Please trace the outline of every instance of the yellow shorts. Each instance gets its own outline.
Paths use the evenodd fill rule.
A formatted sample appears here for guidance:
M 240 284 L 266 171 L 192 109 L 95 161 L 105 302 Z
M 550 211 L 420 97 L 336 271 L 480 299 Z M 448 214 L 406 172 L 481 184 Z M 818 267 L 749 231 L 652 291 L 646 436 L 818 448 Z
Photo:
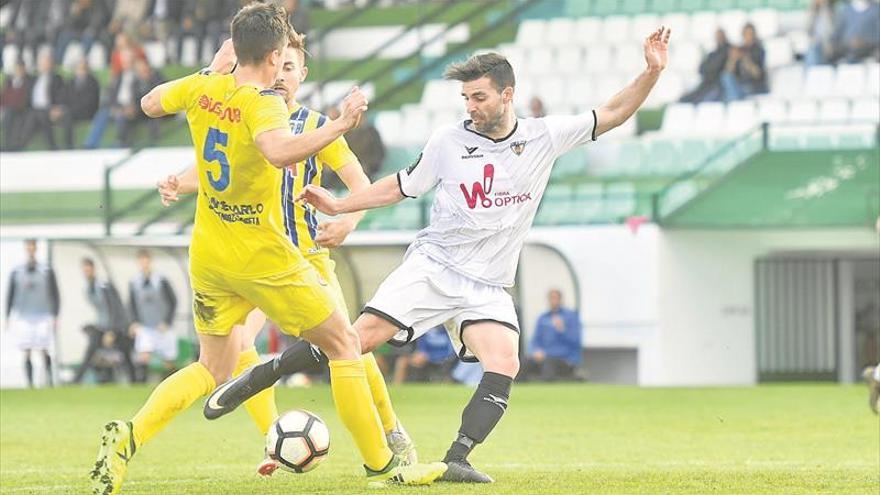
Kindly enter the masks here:
M 207 267 L 193 265 L 189 268 L 193 294 L 193 312 L 196 331 L 202 334 L 221 336 L 229 335 L 235 325 L 243 324 L 249 312 L 258 307 L 287 334 L 298 336 L 302 331 L 313 328 L 328 318 L 337 306 L 336 298 L 327 281 L 311 264 L 304 260 L 289 271 L 275 275 L 249 279 L 228 275 Z
M 316 269 L 318 273 L 327 283 L 327 287 L 332 294 L 334 299 L 336 308 L 348 319 L 349 315 L 347 306 L 342 289 L 335 271 L 336 264 L 326 252 L 315 255 L 305 255 L 305 259 Z

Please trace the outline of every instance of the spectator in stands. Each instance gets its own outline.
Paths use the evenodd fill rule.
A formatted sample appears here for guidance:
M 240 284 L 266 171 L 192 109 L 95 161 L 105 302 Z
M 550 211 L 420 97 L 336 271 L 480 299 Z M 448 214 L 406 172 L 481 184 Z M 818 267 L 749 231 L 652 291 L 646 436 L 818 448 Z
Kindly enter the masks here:
M 870 57 L 880 60 L 880 7 L 876 0 L 851 0 L 838 6 L 836 17 L 836 22 L 832 39 L 834 50 L 832 62 L 857 63 Z
M 39 263 L 36 258 L 36 240 L 31 239 L 24 241 L 27 258 L 26 263 L 14 269 L 11 273 L 7 290 L 6 316 L 8 328 L 13 332 L 19 348 L 24 353 L 24 364 L 26 377 L 29 387 L 33 388 L 34 383 L 31 353 L 39 351 L 43 357 L 46 375 L 47 385 L 51 387 L 53 383 L 52 361 L 50 353 L 54 346 L 54 339 L 60 305 L 59 294 L 55 274 L 50 266 Z
M 178 355 L 177 338 L 172 329 L 177 305 L 177 297 L 167 278 L 152 269 L 152 258 L 148 250 L 139 250 L 137 256 L 140 272 L 129 283 L 129 305 L 132 322 L 129 328 L 129 333 L 135 336 L 134 345 L 138 367 L 138 382 L 146 382 L 150 363 L 154 355 L 161 359 L 166 372 L 163 378 L 175 370 L 175 361 Z
M 106 30 L 108 38 L 104 38 L 108 41 L 113 40 L 118 34 L 127 32 L 130 33 L 138 31 L 146 18 L 150 5 L 150 0 L 116 0 L 115 5 L 113 9 L 111 18 Z
M 804 60 L 807 66 L 827 64 L 833 55 L 833 47 L 832 38 L 834 31 L 834 14 L 831 0 L 813 0 L 811 4 L 810 11 L 809 25 L 810 45 L 808 51 L 804 56 Z
M 112 76 L 117 76 L 125 69 L 123 66 L 123 58 L 125 53 L 133 57 L 131 63 L 135 59 L 147 60 L 143 47 L 127 32 L 121 32 L 116 35 L 113 49 L 110 55 L 110 67 Z
M 109 20 L 110 12 L 103 0 L 74 0 L 70 6 L 70 10 L 65 22 L 61 27 L 55 46 L 55 57 L 56 63 L 61 63 L 65 52 L 69 43 L 77 41 L 81 43 L 83 55 L 87 57 L 94 42 L 100 39 Z
M 740 100 L 752 95 L 761 94 L 768 92 L 767 77 L 765 62 L 765 51 L 761 42 L 758 38 L 753 24 L 747 23 L 743 28 L 743 45 L 738 47 L 730 47 L 724 71 L 721 75 L 721 82 L 724 98 L 727 102 Z
M 722 99 L 721 81 L 721 77 L 727 63 L 730 46 L 726 34 L 723 29 L 718 28 L 715 33 L 716 46 L 714 50 L 708 53 L 701 62 L 699 67 L 699 71 L 701 78 L 699 85 L 693 90 L 681 97 L 681 102 L 696 103 L 711 101 L 718 101 Z
M 135 127 L 143 123 L 148 125 L 150 137 L 150 143 L 154 143 L 159 139 L 160 119 L 149 119 L 142 111 L 139 104 L 140 99 L 147 94 L 150 90 L 163 82 L 163 76 L 151 67 L 148 62 L 142 59 L 135 59 L 134 65 L 135 78 L 133 82 L 133 93 L 135 97 L 134 108 L 134 116 L 130 118 L 128 108 L 123 112 L 124 118 L 120 123 L 123 127 L 118 128 L 120 142 L 127 147 L 132 143 L 131 135 Z
M 181 35 L 177 46 L 176 59 L 181 62 L 183 54 L 184 38 L 189 37 L 195 38 L 196 46 L 196 59 L 199 60 L 204 52 L 204 44 L 207 37 L 211 51 L 220 45 L 220 36 L 227 31 L 232 15 L 239 10 L 238 2 L 234 0 L 180 0 L 185 2 L 183 9 L 183 19 L 181 25 Z
M 308 8 L 305 2 L 301 2 L 298 0 L 283 0 L 282 5 L 285 10 L 288 14 L 288 21 L 297 33 L 302 34 L 308 34 L 310 27 L 310 22 Z
M 6 43 L 17 46 L 20 51 L 20 57 L 25 59 L 27 63 L 32 63 L 36 55 L 37 50 L 42 43 L 46 41 L 45 36 L 45 31 L 34 26 L 40 26 L 47 18 L 49 3 L 45 0 L 13 0 L 8 28 L 6 32 Z
M 164 42 L 168 40 L 172 40 L 172 46 L 175 46 L 180 40 L 180 32 L 181 20 L 185 3 L 183 0 L 154 0 L 148 15 L 147 22 L 143 23 L 141 27 L 141 38 L 157 40 Z
M 65 111 L 67 88 L 65 82 L 60 75 L 56 73 L 52 53 L 45 52 L 40 55 L 38 62 L 38 74 L 34 81 L 30 95 L 30 108 L 23 122 L 20 146 L 25 148 L 36 132 L 42 132 L 52 150 L 57 149 L 54 131 L 55 125 L 61 125 L 61 121 Z
M 118 292 L 110 281 L 99 281 L 96 277 L 94 261 L 88 257 L 82 260 L 82 269 L 86 282 L 86 298 L 95 310 L 97 318 L 96 322 L 83 328 L 89 340 L 82 362 L 72 382 L 80 384 L 86 372 L 92 367 L 94 356 L 105 340 L 104 334 L 113 333 L 113 343 L 122 355 L 122 360 L 126 368 L 129 380 L 133 384 L 136 380 L 135 368 L 131 355 L 131 339 L 128 333 L 128 317 Z
M 543 101 L 537 96 L 533 96 L 530 101 L 529 105 L 531 117 L 536 118 L 544 118 L 547 114 Z
M 84 57 L 77 64 L 73 78 L 68 84 L 68 93 L 66 99 L 66 108 L 62 119 L 67 147 L 74 148 L 74 128 L 77 123 L 92 120 L 98 110 L 100 99 L 100 89 L 98 81 L 90 71 L 87 61 Z
M 554 289 L 548 293 L 550 310 L 539 316 L 531 343 L 530 355 L 532 367 L 541 381 L 556 381 L 574 378 L 576 368 L 580 362 L 582 349 L 582 328 L 579 316 L 577 312 L 562 306 L 562 296 L 560 290 Z
M 106 332 L 101 335 L 101 343 L 92 356 L 90 364 L 95 374 L 95 381 L 99 384 L 106 384 L 116 382 L 116 371 L 123 361 L 122 353 L 117 349 L 115 339 L 115 334 L 111 332 Z
M 142 77 L 135 71 L 134 62 L 135 53 L 128 49 L 119 52 L 120 73 L 111 79 L 110 85 L 106 89 L 103 101 L 92 122 L 92 128 L 85 144 L 86 149 L 98 148 L 111 117 L 115 123 L 117 132 L 117 144 L 121 146 L 127 146 L 131 144 L 132 131 L 137 122 L 144 119 L 139 103 L 144 82 L 139 82 Z M 138 63 L 145 63 L 142 59 Z
M 28 112 L 30 95 L 32 83 L 32 79 L 27 73 L 25 63 L 19 59 L 15 65 L 13 74 L 5 79 L 0 97 L 0 125 L 3 141 L 1 149 L 6 150 L 16 150 L 21 148 L 22 136 L 22 126 L 18 124 L 23 121 Z
M 442 325 L 431 329 L 416 341 L 416 349 L 410 358 L 409 377 L 411 381 L 434 382 L 442 382 L 449 381 L 451 372 L 458 361 L 446 330 Z

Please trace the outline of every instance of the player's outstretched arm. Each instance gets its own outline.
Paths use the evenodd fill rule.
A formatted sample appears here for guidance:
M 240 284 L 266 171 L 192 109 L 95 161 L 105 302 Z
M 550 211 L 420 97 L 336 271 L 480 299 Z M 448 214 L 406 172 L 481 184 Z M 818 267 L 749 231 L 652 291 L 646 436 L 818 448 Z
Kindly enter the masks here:
M 668 47 L 671 30 L 662 27 L 647 37 L 644 43 L 644 53 L 647 65 L 646 69 L 633 81 L 604 104 L 596 110 L 597 124 L 595 133 L 598 136 L 620 125 L 632 116 L 644 102 L 668 63 Z
M 165 179 L 157 183 L 157 189 L 159 193 L 162 204 L 167 207 L 172 203 L 177 202 L 180 194 L 190 194 L 198 191 L 198 173 L 196 167 L 191 167 L 179 175 L 170 175 Z
M 276 167 L 283 168 L 295 163 L 305 160 L 309 157 L 316 154 L 345 133 L 358 125 L 363 114 L 368 109 L 368 103 L 366 97 L 356 86 L 343 101 L 340 117 L 313 131 L 301 134 L 293 134 L 287 129 L 276 129 L 264 132 L 255 137 L 255 143 L 267 160 Z
M 315 240 L 321 247 L 334 248 L 339 247 L 350 233 L 354 230 L 365 215 L 366 211 L 357 211 L 348 214 L 338 220 L 325 221 L 318 225 L 318 234 Z M 353 160 L 335 171 L 351 194 L 369 187 L 371 183 L 369 178 L 365 173 L 359 161 Z
M 404 198 L 399 188 L 397 174 L 386 177 L 372 184 L 368 187 L 352 193 L 344 198 L 337 198 L 331 193 L 322 187 L 311 185 L 306 186 L 297 197 L 296 201 L 304 202 L 313 206 L 323 213 L 330 215 L 335 215 L 388 206 L 397 203 Z

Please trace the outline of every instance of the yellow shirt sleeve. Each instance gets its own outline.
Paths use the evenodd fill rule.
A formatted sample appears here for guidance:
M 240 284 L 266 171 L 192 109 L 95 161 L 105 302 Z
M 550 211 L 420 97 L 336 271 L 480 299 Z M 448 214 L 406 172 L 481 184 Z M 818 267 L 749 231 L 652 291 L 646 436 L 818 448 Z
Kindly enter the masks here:
M 170 114 L 178 113 L 188 109 L 193 100 L 191 95 L 201 86 L 209 75 L 201 72 L 181 78 L 175 81 L 168 87 L 163 90 L 160 101 L 163 111 Z
M 261 133 L 281 128 L 281 129 L 290 130 L 289 116 L 286 104 L 282 98 L 273 92 L 261 92 L 244 116 L 245 123 L 253 140 Z
M 359 161 L 349 147 L 344 137 L 340 137 L 318 152 L 317 156 L 319 160 L 335 171 L 352 162 Z

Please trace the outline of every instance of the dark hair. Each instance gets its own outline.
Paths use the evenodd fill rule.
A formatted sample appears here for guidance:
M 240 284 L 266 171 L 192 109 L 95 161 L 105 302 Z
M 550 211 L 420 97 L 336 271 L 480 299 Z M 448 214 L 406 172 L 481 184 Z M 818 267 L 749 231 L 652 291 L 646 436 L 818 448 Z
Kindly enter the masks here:
M 244 65 L 258 64 L 270 53 L 274 50 L 282 50 L 288 41 L 289 27 L 284 10 L 275 4 L 252 3 L 242 8 L 235 16 L 231 24 L 231 30 L 234 49 L 239 64 Z
M 93 259 L 88 257 L 86 257 L 82 259 L 81 263 L 84 265 L 94 268 L 95 264 Z
M 150 252 L 146 249 L 142 249 L 137 250 L 136 256 L 139 258 L 143 257 L 150 258 L 151 258 L 151 256 Z
M 508 87 L 515 87 L 515 78 L 513 68 L 505 57 L 497 53 L 488 53 L 474 56 L 463 62 L 450 64 L 446 69 L 444 75 L 446 79 L 468 82 L 487 76 L 499 92 Z
M 37 241 L 37 239 L 33 238 L 27 238 L 24 240 L 24 244 L 29 245 L 31 244 L 36 245 Z

